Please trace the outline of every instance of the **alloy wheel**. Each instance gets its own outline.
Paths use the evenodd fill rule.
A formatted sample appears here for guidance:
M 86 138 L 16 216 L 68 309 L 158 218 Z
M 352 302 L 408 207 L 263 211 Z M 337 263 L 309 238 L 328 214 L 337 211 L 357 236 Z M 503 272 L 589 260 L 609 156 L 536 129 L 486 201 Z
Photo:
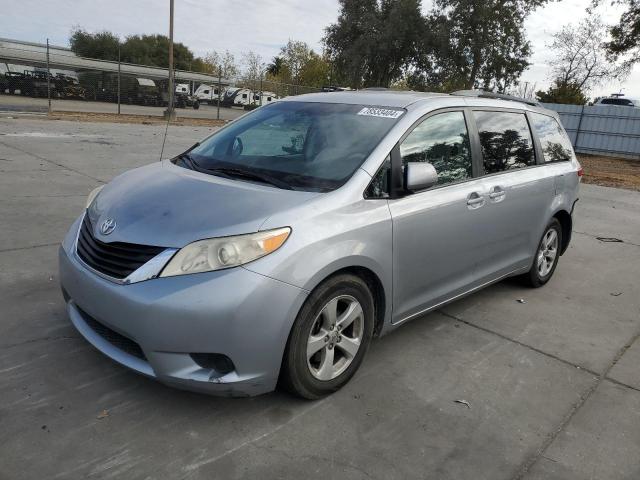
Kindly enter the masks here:
M 537 256 L 537 267 L 540 277 L 546 277 L 551 272 L 558 252 L 558 235 L 556 229 L 550 228 L 545 234 L 541 242 Z
M 327 381 L 336 378 L 346 370 L 356 356 L 362 342 L 364 333 L 364 315 L 362 307 L 356 299 L 349 295 L 341 295 L 330 300 L 322 309 L 314 321 L 307 342 L 307 365 L 312 375 L 319 380 Z

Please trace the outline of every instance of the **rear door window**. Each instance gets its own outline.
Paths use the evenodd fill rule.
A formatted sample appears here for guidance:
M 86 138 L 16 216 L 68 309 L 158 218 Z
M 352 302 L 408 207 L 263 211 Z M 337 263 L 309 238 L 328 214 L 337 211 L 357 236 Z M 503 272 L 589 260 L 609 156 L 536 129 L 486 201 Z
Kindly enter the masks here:
M 540 141 L 543 153 L 544 163 L 572 160 L 573 155 L 573 151 L 571 143 L 565 131 L 559 124 L 555 118 L 542 114 L 532 113 L 531 116 L 534 129 Z
M 494 111 L 475 111 L 474 116 L 478 130 L 482 149 L 484 169 L 486 174 L 490 174 L 535 165 L 535 158 L 532 137 L 526 117 L 524 113 L 518 113 Z
M 403 163 L 412 162 L 428 162 L 434 166 L 438 174 L 438 185 L 444 185 L 472 177 L 472 163 L 468 132 L 463 112 L 459 111 L 455 111 L 437 114 L 429 117 L 417 126 L 411 132 L 400 145 L 400 151 Z

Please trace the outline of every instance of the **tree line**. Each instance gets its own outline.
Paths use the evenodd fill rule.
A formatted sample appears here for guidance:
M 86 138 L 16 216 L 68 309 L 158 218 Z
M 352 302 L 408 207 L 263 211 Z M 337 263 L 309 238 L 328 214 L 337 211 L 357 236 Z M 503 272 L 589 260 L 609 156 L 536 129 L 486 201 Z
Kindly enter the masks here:
M 424 12 L 421 0 L 339 0 L 340 9 L 337 20 L 325 29 L 321 52 L 316 52 L 305 42 L 289 40 L 274 58 L 267 61 L 254 51 L 245 52 L 238 58 L 228 51 L 222 52 L 213 51 L 199 58 L 183 43 L 174 43 L 174 62 L 177 69 L 209 73 L 229 78 L 243 77 L 247 81 L 265 80 L 288 84 L 316 87 L 336 85 L 354 88 L 379 87 L 447 92 L 474 88 L 511 93 L 556 103 L 586 103 L 589 91 L 598 84 L 625 77 L 634 63 L 640 62 L 640 5 L 637 0 L 612 0 L 626 8 L 617 25 L 605 26 L 594 11 L 601 0 L 594 0 L 587 10 L 588 16 L 579 25 L 567 25 L 550 37 L 548 66 L 551 85 L 546 91 L 536 91 L 519 81 L 529 62 L 532 51 L 523 24 L 531 13 L 550 0 L 435 0 L 431 9 Z M 70 40 L 71 48 L 79 56 L 167 67 L 169 39 L 163 35 L 130 35 L 122 41 L 111 32 L 90 33 L 77 26 L 72 32 Z

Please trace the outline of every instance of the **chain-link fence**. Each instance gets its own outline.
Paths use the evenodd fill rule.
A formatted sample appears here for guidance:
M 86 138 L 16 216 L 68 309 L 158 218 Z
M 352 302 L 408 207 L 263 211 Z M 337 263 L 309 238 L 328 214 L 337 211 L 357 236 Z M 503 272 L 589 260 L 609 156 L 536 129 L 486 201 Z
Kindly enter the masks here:
M 166 68 L 78 57 L 69 49 L 54 46 L 0 39 L 0 111 L 53 113 L 58 112 L 86 112 L 101 114 L 124 114 L 162 116 L 168 108 L 169 95 L 168 72 Z M 229 120 L 241 115 L 244 110 L 249 110 L 287 96 L 316 92 L 322 89 L 307 86 L 269 81 L 262 75 L 250 77 L 224 78 L 210 74 L 176 70 L 175 75 L 174 109 L 179 117 L 187 117 Z

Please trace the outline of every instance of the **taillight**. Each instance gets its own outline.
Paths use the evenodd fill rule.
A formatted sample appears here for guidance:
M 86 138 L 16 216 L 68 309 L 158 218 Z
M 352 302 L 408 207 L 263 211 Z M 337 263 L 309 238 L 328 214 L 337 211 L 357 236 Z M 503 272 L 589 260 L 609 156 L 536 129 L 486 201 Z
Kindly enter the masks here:
M 581 167 L 580 167 L 577 172 L 578 177 L 582 177 L 584 174 L 584 169 Z

